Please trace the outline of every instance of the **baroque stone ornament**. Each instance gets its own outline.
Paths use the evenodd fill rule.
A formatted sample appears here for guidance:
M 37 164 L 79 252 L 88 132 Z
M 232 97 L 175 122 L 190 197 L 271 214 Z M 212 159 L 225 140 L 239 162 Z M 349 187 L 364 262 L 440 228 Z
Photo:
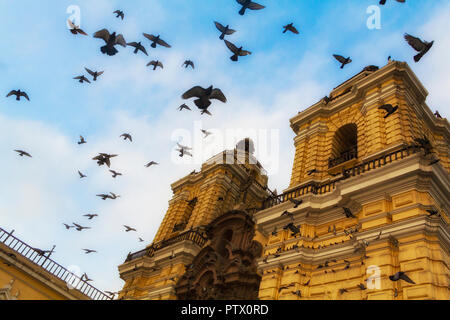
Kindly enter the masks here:
M 253 239 L 254 235 L 254 223 L 251 217 L 245 211 L 233 210 L 219 217 L 210 223 L 208 230 L 210 242 L 200 251 L 184 274 L 179 280 L 176 286 L 176 296 L 182 300 L 226 300 L 247 299 L 254 300 L 258 299 L 258 293 L 261 277 L 257 273 L 257 265 L 256 260 L 261 256 L 263 248 L 261 244 Z

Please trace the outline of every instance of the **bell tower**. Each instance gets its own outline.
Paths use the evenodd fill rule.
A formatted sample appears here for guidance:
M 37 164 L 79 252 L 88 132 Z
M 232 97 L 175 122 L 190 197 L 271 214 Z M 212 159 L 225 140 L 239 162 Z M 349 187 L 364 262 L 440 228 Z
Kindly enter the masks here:
M 234 237 L 229 237 L 228 241 L 236 241 L 236 245 L 245 245 L 246 249 L 251 250 L 256 244 L 252 244 L 252 236 L 244 241 L 238 231 L 254 229 L 254 223 L 249 221 L 242 225 L 239 221 L 246 221 L 255 211 L 260 209 L 263 202 L 268 196 L 267 177 L 265 171 L 253 155 L 254 149 L 253 142 L 248 138 L 239 142 L 234 150 L 228 150 L 220 153 L 205 162 L 202 166 L 200 172 L 193 172 L 172 184 L 173 197 L 169 202 L 169 207 L 156 235 L 153 242 L 141 251 L 130 254 L 124 263 L 119 268 L 120 276 L 126 282 L 118 298 L 123 299 L 177 299 L 175 288 L 179 280 L 187 271 L 186 267 L 192 264 L 194 259 L 204 247 L 214 248 L 208 253 L 226 250 L 217 246 L 224 245 L 218 240 L 214 238 L 214 234 L 221 236 L 219 231 L 223 229 L 234 233 Z M 238 213 L 227 220 L 223 221 L 222 216 L 234 210 Z M 260 280 L 253 275 L 252 285 L 258 287 Z M 231 258 L 231 254 L 225 258 L 219 253 L 223 264 Z M 245 258 L 252 263 L 253 254 L 248 254 Z M 236 227 L 227 229 L 227 224 L 236 225 Z M 210 246 L 211 240 L 214 246 Z
M 289 187 L 280 195 L 269 198 L 264 202 L 263 209 L 255 214 L 259 232 L 265 236 L 263 256 L 259 260 L 258 269 L 262 277 L 259 294 L 260 299 L 442 299 L 448 299 L 448 263 L 450 248 L 449 218 L 450 202 L 450 127 L 448 121 L 435 116 L 425 102 L 428 92 L 405 62 L 390 61 L 384 68 L 369 66 L 353 77 L 333 89 L 330 94 L 312 106 L 300 112 L 289 121 L 296 135 L 294 142 L 296 150 Z M 390 276 L 403 271 L 414 283 L 402 280 L 392 281 Z M 397 109 L 390 115 L 380 107 L 388 104 Z

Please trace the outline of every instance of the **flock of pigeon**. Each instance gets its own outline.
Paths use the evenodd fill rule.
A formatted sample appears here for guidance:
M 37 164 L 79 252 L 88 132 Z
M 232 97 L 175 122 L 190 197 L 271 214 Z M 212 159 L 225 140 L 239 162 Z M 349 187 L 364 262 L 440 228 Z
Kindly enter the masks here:
M 202 113 L 212 115 L 208 109 L 212 104 L 211 100 L 218 100 L 226 104 L 227 100 L 221 89 L 210 86 L 206 88 L 195 86 L 183 93 L 180 97 L 185 100 L 195 98 L 193 102 Z M 138 54 L 139 50 L 148 57 L 146 47 L 140 42 L 126 42 L 122 34 L 110 33 L 106 28 L 94 33 L 93 37 L 104 41 L 104 45 L 99 49 L 104 55 L 113 56 L 118 53 L 116 46 L 125 47 L 129 46 L 134 48 L 133 54 Z M 219 39 L 224 41 L 225 45 L 232 53 L 231 60 L 237 62 L 240 57 L 251 55 L 250 51 L 244 50 L 242 46 L 238 46 L 225 39 L 237 31 L 214 20 L 215 25 L 220 34 Z M 405 41 L 419 53 L 414 57 L 414 62 L 418 62 L 430 49 L 434 42 L 427 42 L 405 33 Z M 123 174 L 111 169 L 111 159 L 118 155 L 115 154 L 100 153 L 93 158 L 99 166 L 106 165 L 114 178 Z M 236 0 L 241 6 L 239 14 L 244 15 L 247 10 L 260 10 L 266 7 L 250 0 Z M 158 35 L 143 33 L 144 37 L 151 42 L 150 47 L 155 49 L 158 45 L 167 48 L 172 47 Z M 19 89 L 8 93 L 6 97 L 15 96 L 18 102 L 23 97 L 29 102 L 30 98 L 26 92 Z M 71 34 L 88 36 L 89 35 L 72 21 L 68 20 Z M 341 70 L 352 61 L 350 57 L 334 54 L 334 58 L 341 64 Z M 180 157 L 187 155 L 192 157 L 191 148 L 177 143 Z M 399 107 L 390 105 L 384 105 L 379 108 L 387 112 L 385 118 L 394 113 Z M 104 71 L 94 71 L 85 67 L 86 72 L 92 77 L 92 81 L 97 81 Z M 300 34 L 292 22 L 283 27 L 282 33 L 290 32 L 294 34 Z M 111 192 L 107 194 L 97 194 L 103 200 L 115 200 L 121 196 Z M 79 232 L 89 228 L 73 222 L 73 225 L 63 224 L 67 230 L 74 228 Z M 162 62 L 158 60 L 152 60 L 146 66 L 152 66 L 154 70 L 164 67 Z M 73 78 L 81 83 L 92 83 L 84 74 Z M 195 69 L 195 65 L 192 60 L 185 60 L 182 67 Z M 291 223 L 285 227 L 290 229 L 295 234 L 299 233 L 299 228 Z M 32 157 L 30 153 L 23 150 L 14 150 L 21 156 Z M 125 16 L 124 11 L 116 10 L 114 14 L 123 20 Z M 120 137 L 131 142 L 133 137 L 128 133 L 124 133 Z M 188 105 L 182 104 L 177 110 L 192 110 Z M 135 228 L 125 225 L 124 226 L 126 232 L 137 231 Z M 354 216 L 349 209 L 343 208 L 347 217 Z M 79 145 L 87 143 L 86 139 L 80 135 Z M 99 215 L 96 214 L 83 215 L 91 220 Z M 82 249 L 87 254 L 98 252 L 91 249 Z M 144 166 L 150 167 L 159 163 L 151 161 Z M 205 138 L 212 133 L 202 129 Z M 78 171 L 80 179 L 87 178 L 82 172 Z M 83 281 L 91 281 L 84 273 Z M 40 250 L 44 253 L 52 253 L 53 249 L 49 251 Z M 379 4 L 384 5 L 387 0 L 381 0 Z M 324 97 L 325 102 L 330 101 L 329 97 Z M 406 0 L 396 0 L 401 3 Z M 139 237 L 140 242 L 145 241 Z M 436 116 L 440 117 L 437 112 Z

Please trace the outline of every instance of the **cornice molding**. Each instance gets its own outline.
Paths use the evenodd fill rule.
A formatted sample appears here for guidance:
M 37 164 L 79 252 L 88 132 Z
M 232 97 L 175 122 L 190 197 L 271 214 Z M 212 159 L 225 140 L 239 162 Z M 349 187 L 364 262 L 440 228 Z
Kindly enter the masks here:
M 351 91 L 345 95 L 327 104 L 322 100 L 306 109 L 300 112 L 290 120 L 291 127 L 296 134 L 298 134 L 298 129 L 304 124 L 320 116 L 327 117 L 345 108 L 362 99 L 365 93 L 369 90 L 379 86 L 380 83 L 390 78 L 399 78 L 404 80 L 404 85 L 392 84 L 363 100 L 362 105 L 360 109 L 363 114 L 367 113 L 367 108 L 374 104 L 376 101 L 380 102 L 394 94 L 404 93 L 405 95 L 411 97 L 407 100 L 413 105 L 418 101 L 418 104 L 415 109 L 418 115 L 422 115 L 423 118 L 433 131 L 439 132 L 449 138 L 450 136 L 450 127 L 449 122 L 445 119 L 436 119 L 431 110 L 425 103 L 428 92 L 411 69 L 406 62 L 400 62 L 396 61 L 388 64 L 384 67 L 363 77 L 357 77 L 352 79 L 333 90 L 331 94 L 335 93 L 349 87 L 352 87 Z

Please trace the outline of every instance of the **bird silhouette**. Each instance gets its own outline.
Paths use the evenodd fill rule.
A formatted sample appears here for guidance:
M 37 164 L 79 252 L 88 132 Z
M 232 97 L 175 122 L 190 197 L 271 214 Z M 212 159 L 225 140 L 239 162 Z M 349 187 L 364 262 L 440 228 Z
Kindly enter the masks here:
M 435 159 L 429 162 L 430 167 L 431 166 L 436 164 L 440 162 L 440 159 L 438 158 Z
M 115 194 L 111 192 L 109 193 L 111 194 L 101 194 L 95 195 L 102 198 L 102 200 L 110 199 L 114 200 L 118 198 L 119 197 L 121 196 Z
M 384 104 L 377 109 L 381 109 L 384 110 L 388 113 L 383 117 L 386 118 L 388 117 L 397 111 L 398 109 L 398 105 L 396 106 L 395 107 L 390 104 Z
M 280 215 L 283 216 L 287 216 L 292 219 L 293 219 L 293 213 L 291 213 L 286 210 Z
M 93 77 L 93 81 L 96 81 L 98 77 L 104 73 L 104 71 L 98 71 L 100 72 L 95 71 L 95 72 L 85 67 L 85 69 L 88 73 L 89 74 Z
M 206 110 L 211 104 L 211 99 L 216 99 L 224 103 L 228 102 L 226 98 L 220 89 L 216 88 L 213 89 L 212 85 L 205 89 L 200 86 L 195 86 L 185 92 L 182 96 L 183 99 L 189 99 L 194 97 L 197 98 L 194 102 L 197 107 L 201 110 Z
M 425 155 L 427 155 L 431 153 L 433 148 L 430 141 L 429 140 L 425 135 L 423 138 L 415 138 L 414 141 L 418 144 L 417 146 L 425 151 Z
M 143 33 L 144 37 L 145 37 L 149 40 L 152 41 L 151 47 L 154 48 L 156 48 L 157 45 L 163 46 L 169 48 L 171 48 L 171 46 L 166 42 L 160 38 L 160 35 L 156 36 L 155 36 L 151 34 Z
M 29 101 L 30 100 L 29 97 L 26 92 L 22 91 L 19 89 L 17 90 L 13 90 L 9 92 L 6 96 L 7 97 L 11 97 L 9 96 L 15 95 L 17 101 L 20 101 L 20 97 L 24 97 L 25 98 Z
M 259 4 L 251 1 L 252 0 L 236 0 L 242 7 L 239 12 L 240 15 L 244 15 L 246 9 L 255 10 L 259 10 L 265 8 L 265 6 Z
M 124 12 L 120 10 L 117 10 L 112 13 L 116 14 L 116 18 L 119 18 L 120 17 L 123 21 L 124 17 Z
M 385 5 L 386 1 L 387 0 L 380 0 L 379 4 L 381 5 Z M 395 0 L 400 3 L 405 3 L 406 0 Z
M 94 281 L 88 277 L 86 273 L 83 273 L 82 277 L 81 278 L 82 282 L 83 281 L 87 282 Z
M 294 204 L 294 207 L 292 208 L 296 208 L 303 203 L 303 200 L 298 200 L 291 198 L 288 200 Z
M 78 25 L 77 27 L 74 23 L 74 22 L 69 19 L 68 18 L 68 23 L 70 27 L 70 32 L 75 35 L 77 34 L 81 34 L 87 36 L 88 34 L 81 29 L 80 29 Z
M 87 176 L 82 173 L 78 170 L 78 173 L 80 177 L 80 179 L 87 177 Z
M 99 155 L 93 158 L 92 159 L 92 160 L 96 160 L 98 165 L 101 166 L 105 164 L 106 164 L 109 168 L 111 164 L 110 160 L 112 157 L 116 157 L 118 155 L 112 154 L 112 155 L 104 153 L 99 153 Z
M 341 63 L 341 67 L 339 68 L 343 69 L 345 65 L 351 63 L 352 61 L 350 57 L 346 58 L 340 55 L 334 54 L 333 53 L 334 58 Z
M 190 65 L 192 69 L 196 69 L 195 68 L 193 61 L 189 60 L 185 60 L 185 61 L 182 66 L 185 66 L 185 68 L 188 68 Z
M 159 68 L 163 69 L 163 65 L 160 61 L 156 60 L 154 60 L 150 61 L 147 65 L 147 66 L 151 66 L 151 65 L 153 66 L 153 70 L 156 70 L 157 67 L 161 67 Z
M 287 33 L 285 32 L 290 31 L 295 34 L 299 34 L 298 30 L 293 26 L 293 23 L 289 23 L 291 24 L 288 24 L 282 27 L 284 28 L 283 33 Z
M 75 228 L 75 226 L 71 226 L 65 223 L 63 223 L 63 224 L 67 230 L 72 229 L 70 228 Z
M 345 214 L 347 218 L 356 218 L 356 217 L 349 208 L 345 207 L 343 207 L 344 213 Z
M 297 291 L 292 291 L 292 294 L 299 296 L 297 297 L 302 297 L 301 292 L 300 290 L 295 290 Z
M 142 51 L 144 54 L 148 56 L 148 54 L 145 48 L 141 43 L 142 42 L 129 42 L 131 43 L 127 43 L 127 45 L 135 48 L 133 53 L 136 54 L 139 52 L 137 51 Z
M 132 137 L 131 135 L 127 133 L 124 133 L 118 137 L 122 137 L 125 139 L 123 139 L 124 141 L 128 139 L 131 143 L 132 141 Z
M 43 256 L 47 253 L 48 253 L 50 254 L 46 257 L 50 257 L 50 256 L 54 251 L 53 252 L 54 247 L 52 250 L 42 250 L 38 248 L 33 248 L 38 254 L 39 256 Z
M 92 229 L 89 227 L 84 227 L 78 224 L 74 223 L 73 224 L 75 227 L 77 231 L 81 231 L 85 229 Z
M 439 212 L 436 210 L 427 209 L 426 211 L 429 213 L 428 217 L 431 217 L 437 215 L 435 216 L 440 216 Z
M 147 168 L 153 165 L 157 165 L 160 164 L 154 161 L 151 161 L 145 165 L 146 168 L 147 166 Z
M 182 111 L 184 109 L 191 110 L 190 107 L 185 104 L 183 104 L 179 106 L 178 109 L 180 111 Z
M 98 216 L 98 214 L 87 214 L 82 216 L 88 217 L 89 220 L 92 220 L 93 218 Z
M 405 273 L 405 272 L 400 271 L 394 274 L 395 275 L 391 275 L 390 274 L 389 279 L 394 282 L 399 280 L 403 280 L 409 283 L 414 284 L 416 283 L 408 277 Z
M 109 295 L 111 299 L 114 299 L 115 295 L 119 294 L 118 293 L 118 292 L 105 291 L 105 293 Z
M 314 168 L 314 169 L 309 170 L 307 171 L 307 175 L 312 175 L 314 173 L 320 173 L 320 171 L 318 171 L 318 170 Z
M 406 33 L 404 36 L 405 39 L 412 48 L 418 52 L 420 52 L 418 54 L 414 56 L 414 60 L 416 63 L 420 61 L 423 56 L 430 50 L 434 43 L 434 41 L 429 42 L 423 41 L 420 39 L 411 35 Z
M 193 157 L 192 152 L 191 154 L 188 150 L 182 148 L 178 149 L 175 150 L 179 152 L 179 157 L 184 157 L 182 156 L 187 155 Z
M 214 21 L 214 23 L 216 27 L 221 33 L 221 34 L 219 37 L 220 40 L 223 40 L 225 36 L 226 35 L 230 35 L 236 32 L 235 30 L 229 28 L 229 25 L 225 26 L 224 26 L 220 23 L 216 21 Z
M 83 74 L 82 76 L 78 76 L 73 78 L 74 79 L 79 80 L 80 83 L 86 82 L 91 83 Z
M 115 178 L 118 176 L 120 176 L 123 174 L 118 172 L 117 172 L 113 170 L 108 170 L 113 174 L 112 177 Z
M 293 222 L 290 223 L 283 227 L 284 230 L 289 229 L 292 233 L 295 237 L 295 235 L 300 233 L 300 226 L 295 226 Z
M 96 253 L 97 251 L 96 250 L 86 249 L 81 249 L 85 251 L 85 254 Z
M 204 138 L 205 138 L 212 134 L 213 133 L 203 129 L 200 129 L 203 134 L 204 134 Z
M 241 56 L 246 56 L 251 54 L 251 52 L 246 50 L 245 49 L 244 51 L 242 46 L 240 47 L 239 48 L 232 43 L 226 40 L 224 40 L 226 45 L 228 48 L 233 54 L 230 58 L 233 61 L 238 61 L 238 57 Z
M 27 152 L 22 150 L 13 150 L 19 154 L 19 156 L 23 157 L 24 156 L 31 157 L 29 158 L 33 157 Z
M 275 227 L 271 234 L 273 235 L 271 236 L 277 236 L 278 232 L 277 231 L 277 227 Z
M 133 231 L 138 231 L 134 228 L 130 227 L 126 225 L 122 225 L 127 229 L 125 230 L 126 232 Z
M 110 56 L 113 56 L 118 53 L 118 51 L 115 47 L 115 45 L 120 45 L 126 48 L 127 44 L 122 34 L 116 35 L 116 32 L 113 32 L 111 35 L 107 29 L 103 29 L 101 30 L 96 32 L 93 37 L 96 38 L 103 39 L 106 44 L 107 45 L 101 47 L 101 52 Z

